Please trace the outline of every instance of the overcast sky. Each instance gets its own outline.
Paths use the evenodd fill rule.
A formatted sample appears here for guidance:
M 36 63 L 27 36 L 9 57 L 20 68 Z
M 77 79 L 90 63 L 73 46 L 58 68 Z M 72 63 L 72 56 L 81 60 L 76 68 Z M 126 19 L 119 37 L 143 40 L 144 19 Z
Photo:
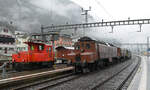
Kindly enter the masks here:
M 107 19 L 105 20 L 109 20 L 116 19 L 114 20 L 127 19 L 129 17 L 133 18 L 131 19 L 142 18 L 150 18 L 150 13 L 148 9 L 150 8 L 150 4 L 149 6 L 150 1 L 148 0 L 71 0 L 74 2 L 87 9 L 88 9 L 89 6 L 93 7 L 92 8 L 92 12 L 91 10 L 90 14 L 97 17 L 94 18 L 100 17 L 101 18 Z
M 89 12 L 90 16 L 91 14 L 95 20 L 96 21 L 101 21 L 101 19 L 104 19 L 106 21 L 119 20 L 123 20 L 128 19 L 129 16 L 131 20 L 132 19 L 141 19 L 150 18 L 150 10 L 149 12 L 150 4 L 150 0 L 72 0 L 72 1 L 81 6 L 85 9 L 89 9 L 88 8 L 90 5 L 92 7 L 92 11 Z M 150 25 L 143 25 L 142 28 L 142 32 L 136 32 L 139 31 L 139 27 L 138 25 L 132 26 L 120 26 L 114 27 L 114 33 L 108 33 L 111 31 L 111 27 L 107 27 L 97 28 L 96 29 L 91 32 L 93 32 L 93 36 L 100 37 L 110 38 L 114 38 L 121 41 L 122 42 L 135 42 L 139 43 L 142 42 L 146 42 L 147 35 L 148 36 L 150 36 Z

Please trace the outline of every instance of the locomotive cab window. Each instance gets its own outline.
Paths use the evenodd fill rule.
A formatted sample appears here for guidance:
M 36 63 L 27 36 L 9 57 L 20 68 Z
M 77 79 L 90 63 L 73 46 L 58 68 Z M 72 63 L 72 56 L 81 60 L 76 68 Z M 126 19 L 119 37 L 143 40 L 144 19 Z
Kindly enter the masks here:
M 38 48 L 40 50 L 44 50 L 44 45 L 39 45 Z
M 80 46 L 78 45 L 76 45 L 75 49 L 78 50 L 80 49 Z
M 34 50 L 34 46 L 32 44 L 30 47 L 30 50 Z
M 49 52 L 51 52 L 51 48 L 49 46 Z
M 90 49 L 91 45 L 90 47 L 90 44 L 87 43 L 86 45 L 86 49 Z

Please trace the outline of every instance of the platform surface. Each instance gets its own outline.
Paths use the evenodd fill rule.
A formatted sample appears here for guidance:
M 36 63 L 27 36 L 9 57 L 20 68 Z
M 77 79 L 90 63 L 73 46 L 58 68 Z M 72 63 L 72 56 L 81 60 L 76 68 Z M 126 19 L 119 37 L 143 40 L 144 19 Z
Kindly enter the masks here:
M 149 58 L 145 56 L 140 56 L 141 58 L 141 64 L 139 68 L 132 81 L 127 90 L 150 90 L 150 56 Z
M 35 78 L 40 77 L 44 75 L 46 75 L 55 74 L 61 72 L 59 73 L 66 71 L 72 70 L 75 68 L 73 67 L 68 67 L 60 69 L 59 69 L 48 71 L 37 73 L 26 75 L 15 77 L 13 77 L 5 79 L 1 79 L 0 81 L 0 85 L 10 83 L 16 81 L 18 81 L 26 79 Z

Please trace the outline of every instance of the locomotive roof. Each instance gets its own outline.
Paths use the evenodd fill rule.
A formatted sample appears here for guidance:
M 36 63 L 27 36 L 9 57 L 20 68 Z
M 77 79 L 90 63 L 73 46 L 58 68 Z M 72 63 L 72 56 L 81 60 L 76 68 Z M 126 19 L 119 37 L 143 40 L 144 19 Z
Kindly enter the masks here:
M 81 38 L 77 40 L 79 41 L 93 41 L 98 43 L 101 44 L 108 46 L 112 46 L 115 47 L 113 44 L 102 41 L 97 40 L 93 38 L 85 36 L 86 37 L 81 37 Z
M 91 38 L 86 36 L 84 37 L 80 37 L 82 38 L 78 39 L 78 41 L 96 41 Z
M 42 45 L 46 45 L 44 43 L 32 42 L 25 42 L 23 43 L 30 44 L 35 44 Z
M 77 40 L 79 41 L 92 41 L 105 45 L 107 45 L 106 42 L 102 41 L 99 41 L 93 38 L 85 36 L 86 37 L 81 37 L 81 38 Z
M 61 49 L 72 49 L 73 51 L 74 47 L 69 47 L 59 46 L 55 48 L 58 50 Z

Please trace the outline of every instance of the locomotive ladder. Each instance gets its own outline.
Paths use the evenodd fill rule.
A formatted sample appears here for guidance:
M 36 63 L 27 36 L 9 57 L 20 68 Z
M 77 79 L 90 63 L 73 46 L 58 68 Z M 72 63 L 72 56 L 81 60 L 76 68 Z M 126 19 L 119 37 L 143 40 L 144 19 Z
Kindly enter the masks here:
M 102 20 L 101 22 L 88 23 L 78 24 L 71 24 L 57 25 L 56 26 L 52 24 L 51 26 L 41 26 L 41 31 L 42 33 L 44 29 L 53 30 L 64 30 L 71 29 L 84 28 L 99 27 L 111 26 L 112 30 L 113 33 L 113 30 L 114 26 L 129 25 L 139 25 L 140 26 L 140 30 L 137 32 L 141 32 L 141 28 L 143 24 L 150 24 L 150 19 L 136 19 L 132 20 L 128 19 L 128 20 L 113 21 L 106 21 L 106 22 Z

